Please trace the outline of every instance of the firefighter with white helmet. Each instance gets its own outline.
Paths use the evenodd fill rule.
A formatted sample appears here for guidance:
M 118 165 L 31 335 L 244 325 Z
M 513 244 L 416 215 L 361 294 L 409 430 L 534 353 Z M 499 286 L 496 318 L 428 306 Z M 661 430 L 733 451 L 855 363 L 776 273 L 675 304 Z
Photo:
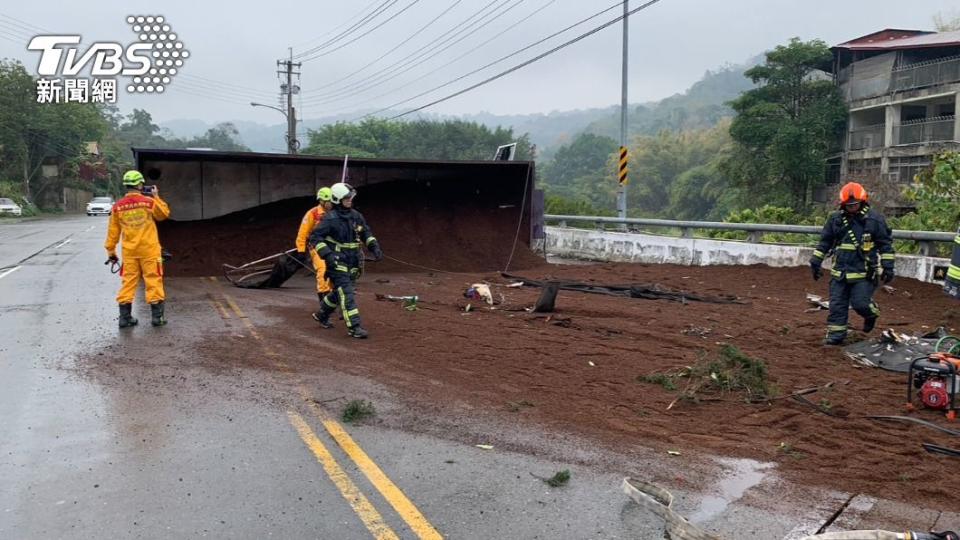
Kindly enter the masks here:
M 331 186 L 331 196 L 332 210 L 326 213 L 323 219 L 310 235 L 309 243 L 326 264 L 327 273 L 332 283 L 332 290 L 324 296 L 321 302 L 321 309 L 316 318 L 323 328 L 331 328 L 330 316 L 339 307 L 347 327 L 349 335 L 356 338 L 366 338 L 369 333 L 362 327 L 359 311 L 355 298 L 354 283 L 360 274 L 364 248 L 369 249 L 376 261 L 383 259 L 383 252 L 362 214 L 352 207 L 356 191 L 348 184 L 341 182 Z

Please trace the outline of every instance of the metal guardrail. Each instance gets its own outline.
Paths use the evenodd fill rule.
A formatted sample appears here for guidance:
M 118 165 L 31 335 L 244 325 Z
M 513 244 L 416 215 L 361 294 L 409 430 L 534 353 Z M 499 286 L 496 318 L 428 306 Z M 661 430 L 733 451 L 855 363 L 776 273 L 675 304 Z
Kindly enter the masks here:
M 823 227 L 798 225 L 693 221 L 640 218 L 623 218 L 603 216 L 586 216 L 545 214 L 544 219 L 548 222 L 558 222 L 559 226 L 566 227 L 568 222 L 591 222 L 599 229 L 603 229 L 607 224 L 643 227 L 659 227 L 680 229 L 682 238 L 693 238 L 695 229 L 740 231 L 749 233 L 746 242 L 762 243 L 762 233 L 787 233 L 819 235 Z M 927 255 L 934 254 L 933 242 L 953 242 L 956 234 L 947 232 L 900 230 L 893 230 L 893 239 L 919 242 L 921 254 Z

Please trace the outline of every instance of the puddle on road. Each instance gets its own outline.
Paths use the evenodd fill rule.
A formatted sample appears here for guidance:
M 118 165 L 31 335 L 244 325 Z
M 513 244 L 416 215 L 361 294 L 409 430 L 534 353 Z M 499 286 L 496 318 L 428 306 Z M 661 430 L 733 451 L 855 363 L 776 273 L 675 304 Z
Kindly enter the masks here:
M 728 508 L 730 504 L 740 499 L 747 490 L 759 484 L 775 465 L 771 463 L 763 463 L 747 459 L 721 459 L 718 460 L 725 469 L 717 483 L 706 488 L 707 494 L 703 495 L 698 507 L 688 517 L 690 522 L 700 524 L 708 522 L 719 516 Z

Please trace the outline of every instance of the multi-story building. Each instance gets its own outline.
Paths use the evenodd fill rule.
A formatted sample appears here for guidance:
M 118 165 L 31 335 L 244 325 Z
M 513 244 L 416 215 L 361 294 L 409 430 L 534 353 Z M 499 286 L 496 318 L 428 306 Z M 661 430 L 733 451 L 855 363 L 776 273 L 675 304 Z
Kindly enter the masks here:
M 960 150 L 960 44 L 960 31 L 938 33 L 913 30 L 886 29 L 834 46 L 832 72 L 849 108 L 848 126 L 842 154 L 832 163 L 833 181 L 859 180 L 870 186 L 884 202 L 886 211 L 893 214 L 907 210 L 910 206 L 897 195 L 912 182 L 915 174 L 930 164 L 933 155 L 947 149 Z

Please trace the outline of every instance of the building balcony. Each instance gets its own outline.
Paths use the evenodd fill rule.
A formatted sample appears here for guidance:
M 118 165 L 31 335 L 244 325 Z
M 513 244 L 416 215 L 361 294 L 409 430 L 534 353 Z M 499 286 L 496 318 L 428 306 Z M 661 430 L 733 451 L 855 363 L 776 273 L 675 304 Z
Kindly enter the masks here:
M 953 141 L 957 140 L 955 132 L 955 117 L 951 115 L 931 118 L 922 120 L 903 122 L 902 124 L 893 126 L 893 145 L 899 145 Z
M 885 145 L 884 137 L 885 133 L 885 124 L 877 124 L 856 128 L 849 132 L 848 150 L 858 150 L 879 148 L 883 148 Z
M 909 65 L 894 69 L 891 79 L 890 91 L 895 92 L 956 82 L 960 81 L 960 57 L 953 57 L 942 59 Z

